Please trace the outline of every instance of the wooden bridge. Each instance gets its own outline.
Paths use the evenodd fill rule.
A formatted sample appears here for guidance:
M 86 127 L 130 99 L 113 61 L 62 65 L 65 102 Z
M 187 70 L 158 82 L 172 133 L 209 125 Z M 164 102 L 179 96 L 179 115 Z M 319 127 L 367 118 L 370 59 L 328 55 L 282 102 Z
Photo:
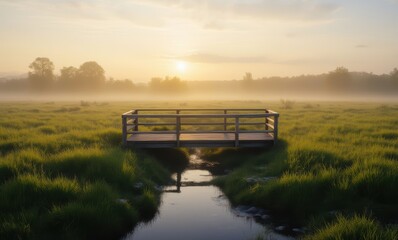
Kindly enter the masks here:
M 278 113 L 267 109 L 137 109 L 126 112 L 122 116 L 123 146 L 142 148 L 163 148 L 186 147 L 263 147 L 272 145 L 277 142 L 278 132 Z

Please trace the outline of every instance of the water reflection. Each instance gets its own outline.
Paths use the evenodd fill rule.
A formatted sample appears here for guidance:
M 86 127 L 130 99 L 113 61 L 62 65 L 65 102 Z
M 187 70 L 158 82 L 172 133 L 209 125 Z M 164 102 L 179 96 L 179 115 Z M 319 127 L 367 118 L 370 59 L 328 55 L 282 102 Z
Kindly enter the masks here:
M 123 239 L 128 240 L 171 239 L 190 239 L 194 240 L 205 239 L 209 240 L 216 239 L 232 239 L 230 240 L 252 239 L 265 231 L 265 227 L 254 221 L 254 218 L 240 217 L 233 213 L 229 201 L 218 188 L 209 184 L 213 177 L 207 170 L 188 170 L 175 174 L 174 178 L 177 183 L 173 186 L 166 187 L 162 197 L 162 202 L 157 216 L 152 222 L 138 225 L 134 231 Z M 284 239 L 284 237 L 271 232 L 266 237 L 274 239 Z
M 179 172 L 175 174 L 176 176 L 175 175 L 176 185 L 176 189 L 173 189 L 172 186 L 169 186 L 164 189 L 164 192 L 169 192 L 180 193 L 181 191 L 181 172 Z

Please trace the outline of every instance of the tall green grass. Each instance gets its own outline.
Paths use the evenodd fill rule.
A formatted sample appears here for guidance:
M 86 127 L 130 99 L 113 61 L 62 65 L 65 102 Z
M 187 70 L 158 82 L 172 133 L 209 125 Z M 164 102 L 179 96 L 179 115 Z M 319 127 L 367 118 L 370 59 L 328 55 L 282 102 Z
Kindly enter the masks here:
M 179 152 L 155 151 L 133 151 L 121 148 L 121 123 L 120 114 L 133 108 L 144 108 L 159 107 L 159 102 L 112 103 L 106 104 L 55 103 L 0 103 L 0 239 L 102 239 L 117 238 L 130 231 L 137 222 L 150 219 L 156 211 L 160 196 L 154 186 L 168 182 L 171 171 L 180 171 L 187 163 Z M 315 237 L 331 229 L 341 229 L 333 226 L 362 226 L 357 218 L 350 217 L 357 213 L 372 212 L 371 217 L 366 217 L 367 226 L 377 225 L 377 236 L 391 236 L 388 229 L 378 225 L 396 221 L 398 213 L 398 108 L 398 104 L 323 102 L 297 103 L 287 110 L 278 102 L 242 101 L 215 101 L 211 102 L 183 102 L 185 108 L 269 108 L 280 112 L 280 140 L 277 146 L 263 150 L 206 150 L 206 158 L 220 162 L 223 167 L 233 170 L 228 175 L 215 181 L 235 204 L 251 204 L 268 209 L 293 225 L 307 225 L 320 219 L 326 221 L 325 225 L 312 228 Z M 245 178 L 254 176 L 261 177 L 272 176 L 277 178 L 266 182 L 250 183 Z M 173 102 L 161 102 L 162 107 L 178 108 L 183 103 Z M 335 220 L 330 213 L 341 213 L 344 220 Z M 135 187 L 142 182 L 142 187 Z
M 250 204 L 271 210 L 278 220 L 293 225 L 306 225 L 313 219 L 324 219 L 335 213 L 347 214 L 372 212 L 372 217 L 384 223 L 394 223 L 398 214 L 398 164 L 396 156 L 398 149 L 398 105 L 391 104 L 381 108 L 376 104 L 344 103 L 320 103 L 320 106 L 308 108 L 303 104 L 295 105 L 294 109 L 275 109 L 281 112 L 280 123 L 280 143 L 271 149 L 264 150 L 261 154 L 250 157 L 243 151 L 235 150 L 236 155 L 225 158 L 226 154 L 219 150 L 214 150 L 207 153 L 211 159 L 219 160 L 225 166 L 231 165 L 236 168 L 230 174 L 215 181 L 235 204 Z M 258 177 L 272 176 L 277 178 L 266 182 L 250 183 L 246 179 L 253 176 Z M 382 237 L 384 233 L 381 227 L 375 234 Z M 358 220 L 355 218 L 346 218 L 348 222 Z M 339 239 L 351 239 L 343 237 Z M 327 224 L 326 228 L 332 227 Z
M 112 239 L 119 238 L 131 230 L 137 222 L 151 218 L 156 212 L 159 201 L 159 193 L 154 186 L 169 182 L 170 173 L 156 160 L 148 154 L 121 148 L 120 114 L 128 108 L 122 104 L 114 106 L 101 106 L 77 107 L 75 103 L 48 104 L 37 103 L 33 104 L 17 103 L 10 104 L 0 103 L 0 239 Z
M 370 239 L 375 240 L 398 239 L 398 229 L 391 227 L 384 227 L 382 226 L 374 220 L 368 217 L 364 216 L 355 215 L 351 217 L 346 217 L 339 215 L 336 219 L 331 222 L 326 224 L 318 229 L 311 235 L 305 238 L 307 240 L 338 240 L 351 239 L 366 240 Z
M 165 183 L 169 177 L 169 173 L 154 160 L 148 158 L 148 156 L 138 159 L 134 153 L 115 149 L 105 150 L 94 148 L 77 149 L 65 151 L 55 154 L 45 154 L 32 150 L 25 150 L 8 154 L 2 161 L 2 166 L 6 166 L 10 172 L 0 186 L 0 195 L 5 196 L 0 199 L 1 218 L 0 234 L 8 239 L 43 238 L 53 239 L 63 236 L 67 239 L 73 238 L 82 239 L 108 239 L 122 236 L 127 231 L 131 230 L 138 220 L 144 220 L 155 214 L 159 201 L 154 185 Z M 20 219 L 16 216 L 24 216 L 24 224 L 19 223 Z M 138 189 L 133 186 L 138 183 L 144 186 Z M 156 175 L 152 172 L 147 172 L 148 167 L 152 171 L 156 171 Z

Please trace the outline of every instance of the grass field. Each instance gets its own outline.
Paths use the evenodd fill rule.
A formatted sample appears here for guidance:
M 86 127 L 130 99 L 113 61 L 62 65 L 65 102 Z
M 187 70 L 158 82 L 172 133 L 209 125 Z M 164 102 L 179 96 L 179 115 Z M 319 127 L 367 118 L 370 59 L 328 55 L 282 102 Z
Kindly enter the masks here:
M 157 210 L 159 193 L 155 187 L 169 181 L 170 171 L 146 152 L 121 149 L 121 113 L 134 108 L 144 107 L 235 108 L 268 108 L 280 112 L 280 141 L 277 146 L 264 151 L 224 149 L 207 150 L 208 158 L 220 162 L 224 167 L 232 169 L 231 173 L 216 180 L 216 184 L 226 193 L 233 203 L 254 205 L 268 209 L 292 225 L 307 226 L 310 230 L 306 237 L 310 239 L 394 239 L 398 234 L 397 226 L 387 224 L 398 222 L 398 104 L 324 102 L 296 103 L 290 109 L 278 102 L 241 101 L 185 102 L 85 103 L 0 103 L 0 239 L 115 239 L 130 231 L 137 222 L 149 219 Z M 246 181 L 248 177 L 269 177 L 277 177 L 273 180 L 254 183 Z M 176 156 L 163 154 L 163 161 L 173 160 Z
M 234 203 L 254 205 L 271 210 L 274 216 L 279 216 L 281 222 L 287 223 L 292 226 L 310 226 L 314 235 L 309 239 L 377 239 L 397 239 L 398 235 L 397 225 L 384 228 L 379 225 L 379 221 L 385 225 L 398 223 L 398 105 L 348 103 L 328 103 L 312 104 L 297 104 L 291 109 L 277 109 L 280 113 L 280 134 L 281 140 L 277 146 L 269 150 L 253 153 L 249 157 L 246 150 L 219 150 L 208 151 L 208 158 L 219 161 L 226 167 L 236 169 L 226 176 L 215 181 Z M 247 182 L 248 178 L 261 178 L 264 177 L 277 177 L 268 181 L 256 182 Z M 342 232 L 343 237 L 339 237 L 338 232 Z M 362 230 L 369 227 L 368 232 Z M 351 232 L 344 233 L 347 229 Z
M 121 149 L 120 114 L 128 105 L 91 104 L 83 107 L 80 103 L 68 104 L 56 104 L 52 103 L 38 104 L 13 103 L 13 104 L 2 103 L 0 109 L 0 149 L 1 153 L 0 168 L 0 239 L 116 239 L 132 229 L 137 222 L 150 218 L 157 210 L 159 193 L 155 189 L 156 184 L 165 184 L 169 179 L 170 173 L 147 154 Z

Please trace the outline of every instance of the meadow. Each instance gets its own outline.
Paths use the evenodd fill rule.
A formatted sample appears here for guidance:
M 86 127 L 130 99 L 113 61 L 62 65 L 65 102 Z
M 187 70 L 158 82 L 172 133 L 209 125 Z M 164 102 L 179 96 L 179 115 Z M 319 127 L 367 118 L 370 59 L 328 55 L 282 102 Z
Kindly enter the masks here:
M 292 228 L 307 226 L 307 239 L 398 239 L 398 190 L 398 104 L 342 103 L 303 103 L 288 107 L 282 102 L 281 106 L 275 108 L 280 114 L 280 140 L 277 146 L 264 151 L 248 153 L 247 150 L 232 149 L 226 150 L 216 149 L 207 151 L 207 158 L 221 163 L 226 168 L 235 169 L 229 174 L 214 181 L 227 195 L 233 203 L 258 206 L 270 210 L 273 216 L 277 216 L 274 220 L 276 224 L 285 224 Z M 267 179 L 264 181 L 255 181 L 251 179 Z
M 171 170 L 161 163 L 175 160 L 175 153 L 163 154 L 151 154 L 147 151 L 123 149 L 121 145 L 121 113 L 134 108 L 168 107 L 193 108 L 268 108 L 280 112 L 280 140 L 276 146 L 264 150 L 218 149 L 205 149 L 206 158 L 217 162 L 231 171 L 228 175 L 217 178 L 215 182 L 234 204 L 249 204 L 270 210 L 276 221 L 294 226 L 305 226 L 309 229 L 303 237 L 310 239 L 396 239 L 398 232 L 397 228 L 398 202 L 398 104 L 388 103 L 303 102 L 299 103 L 248 101 L 178 102 L 148 102 L 131 103 L 117 102 L 1 102 L 0 108 L 0 239 L 117 239 L 130 231 L 139 221 L 147 221 L 156 213 L 161 193 L 157 187 L 170 181 Z M 252 177 L 275 177 L 268 181 L 252 182 L 246 180 Z
M 132 229 L 137 222 L 148 220 L 156 213 L 160 194 L 155 187 L 168 182 L 171 174 L 148 154 L 121 149 L 120 113 L 128 107 L 122 104 L 88 103 L 57 104 L 50 102 L 47 103 L 1 103 L 0 132 L 0 196 L 0 239 L 117 239 Z

